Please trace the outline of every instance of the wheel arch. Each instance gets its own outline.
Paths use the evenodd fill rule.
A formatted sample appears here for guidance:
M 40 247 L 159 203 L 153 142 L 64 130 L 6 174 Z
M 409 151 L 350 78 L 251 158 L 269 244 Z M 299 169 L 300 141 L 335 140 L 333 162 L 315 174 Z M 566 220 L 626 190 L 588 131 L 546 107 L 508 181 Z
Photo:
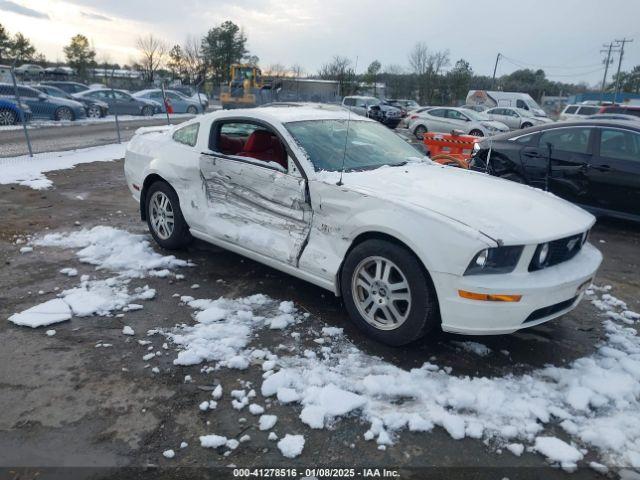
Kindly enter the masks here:
M 404 248 L 416 257 L 426 277 L 430 283 L 432 290 L 436 296 L 436 303 L 438 303 L 437 291 L 430 273 L 423 261 L 413 248 L 407 243 L 396 236 L 392 234 L 374 230 L 369 230 L 360 233 L 353 239 L 345 253 L 341 263 L 336 274 L 336 290 L 337 296 L 342 296 L 341 289 L 342 288 L 341 281 L 342 273 L 345 261 L 352 250 L 359 245 L 369 240 L 383 240 Z
M 145 177 L 141 190 L 139 204 L 141 220 L 146 221 L 147 220 L 146 209 L 146 196 L 148 191 L 152 184 L 159 181 L 165 183 L 177 194 L 175 190 L 168 181 L 157 173 L 151 173 Z

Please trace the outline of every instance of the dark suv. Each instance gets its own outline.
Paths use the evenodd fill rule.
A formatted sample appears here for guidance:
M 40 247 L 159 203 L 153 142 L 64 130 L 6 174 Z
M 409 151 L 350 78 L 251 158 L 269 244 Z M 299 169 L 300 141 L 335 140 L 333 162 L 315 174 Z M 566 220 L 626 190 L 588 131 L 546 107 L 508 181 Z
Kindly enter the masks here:
M 617 114 L 621 114 L 632 115 L 640 118 L 640 106 L 615 105 L 610 105 L 601 107 L 598 113 Z

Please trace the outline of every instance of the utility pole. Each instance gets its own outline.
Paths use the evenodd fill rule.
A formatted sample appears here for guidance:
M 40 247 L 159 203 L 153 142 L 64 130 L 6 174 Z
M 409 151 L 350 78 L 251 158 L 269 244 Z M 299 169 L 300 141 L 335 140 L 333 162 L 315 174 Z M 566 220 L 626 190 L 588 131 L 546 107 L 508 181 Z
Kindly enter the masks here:
M 614 103 L 616 103 L 620 87 L 620 75 L 621 65 L 624 53 L 624 47 L 626 43 L 633 42 L 633 39 L 626 39 L 626 37 L 621 40 L 615 40 L 616 43 L 619 44 L 620 48 L 619 60 L 616 77 L 616 87 L 614 99 Z
M 498 64 L 501 56 L 501 53 L 498 53 L 497 55 L 493 73 L 492 82 L 492 87 L 491 85 L 492 91 L 495 87 L 495 80 L 497 69 Z
M 606 84 L 606 80 L 609 66 L 611 62 L 611 55 L 613 48 L 613 42 L 610 42 L 609 45 L 602 45 L 609 50 L 601 50 L 600 53 L 607 53 L 607 58 L 605 64 L 605 70 L 602 82 L 601 91 L 601 103 L 605 102 L 604 101 L 604 97 Z

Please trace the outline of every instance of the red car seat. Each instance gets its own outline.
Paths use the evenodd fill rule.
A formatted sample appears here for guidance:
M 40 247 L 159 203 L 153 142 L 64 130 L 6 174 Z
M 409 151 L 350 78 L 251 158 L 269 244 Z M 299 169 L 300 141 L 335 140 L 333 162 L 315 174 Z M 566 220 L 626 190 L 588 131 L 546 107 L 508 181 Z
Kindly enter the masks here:
M 218 147 L 220 152 L 229 155 L 236 155 L 244 149 L 244 143 L 242 139 L 234 138 L 220 133 L 219 139 L 219 143 Z
M 244 156 L 268 162 L 275 162 L 287 169 L 286 153 L 279 139 L 273 134 L 264 130 L 255 130 L 249 137 L 242 151 L 236 155 Z

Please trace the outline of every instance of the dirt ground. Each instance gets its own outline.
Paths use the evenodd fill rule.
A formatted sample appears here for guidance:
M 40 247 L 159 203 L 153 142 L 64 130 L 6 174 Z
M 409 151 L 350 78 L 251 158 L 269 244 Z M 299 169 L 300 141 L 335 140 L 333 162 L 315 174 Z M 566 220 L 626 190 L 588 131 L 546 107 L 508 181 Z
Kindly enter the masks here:
M 86 317 L 55 325 L 56 335 L 48 338 L 42 329 L 20 328 L 6 321 L 9 315 L 55 296 L 55 290 L 77 286 L 77 279 L 60 276 L 59 269 L 72 266 L 82 273 L 97 274 L 92 266 L 80 263 L 71 250 L 36 248 L 32 254 L 20 254 L 13 236 L 108 225 L 141 233 L 147 231 L 124 183 L 121 161 L 89 164 L 48 174 L 56 187 L 45 191 L 1 184 L 0 281 L 0 478 L 203 478 L 211 474 L 197 467 L 252 466 L 376 466 L 403 467 L 402 478 L 447 478 L 564 478 L 569 474 L 548 467 L 542 456 L 525 452 L 521 457 L 500 453 L 476 439 L 454 440 L 440 427 L 427 434 L 403 432 L 399 444 L 382 452 L 361 437 L 368 427 L 355 418 L 344 419 L 331 430 L 311 430 L 302 425 L 290 406 L 271 405 L 269 412 L 279 416 L 276 431 L 303 431 L 307 441 L 302 455 L 287 462 L 248 412 L 239 412 L 223 401 L 213 415 L 199 412 L 198 405 L 208 394 L 213 381 L 220 381 L 227 388 L 240 388 L 238 371 L 221 370 L 212 374 L 200 373 L 201 366 L 173 367 L 171 354 L 160 358 L 160 374 L 153 374 L 140 359 L 146 350 L 121 332 L 124 324 L 135 325 L 137 331 L 192 322 L 190 310 L 179 306 L 172 294 L 192 295 L 191 284 L 200 283 L 199 297 L 241 296 L 260 292 L 281 300 L 291 300 L 311 314 L 309 322 L 342 327 L 357 347 L 406 369 L 420 366 L 431 357 L 458 375 L 501 376 L 510 373 L 523 373 L 547 364 L 564 365 L 591 352 L 603 333 L 597 310 L 587 301 L 563 318 L 512 335 L 481 338 L 493 351 L 509 350 L 509 356 L 497 354 L 481 358 L 450 343 L 465 337 L 442 334 L 403 349 L 387 348 L 369 340 L 352 327 L 338 300 L 322 289 L 198 241 L 177 256 L 196 262 L 182 281 L 147 278 L 133 283 L 157 289 L 157 299 L 146 303 L 143 310 L 128 312 L 125 318 Z M 612 285 L 615 296 L 627 302 L 631 310 L 640 311 L 640 227 L 611 221 L 597 223 L 590 239 L 606 257 L 596 283 Z M 198 436 L 216 430 L 252 436 L 229 456 L 198 446 Z M 164 459 L 161 451 L 178 446 L 182 440 L 191 445 L 172 460 Z M 241 373 L 242 380 L 261 385 L 260 371 L 250 369 Z M 262 339 L 264 345 L 279 345 L 282 333 L 267 331 Z M 602 478 L 592 470 L 578 470 L 571 478 Z M 411 467 L 449 467 L 453 468 L 415 471 Z M 99 340 L 114 345 L 109 348 L 95 348 Z M 129 471 L 113 471 L 109 467 L 137 467 Z M 69 471 L 43 467 L 85 467 Z M 148 337 L 159 348 L 164 339 Z M 193 383 L 184 383 L 185 374 L 193 376 Z M 207 478 L 222 478 L 222 472 Z

